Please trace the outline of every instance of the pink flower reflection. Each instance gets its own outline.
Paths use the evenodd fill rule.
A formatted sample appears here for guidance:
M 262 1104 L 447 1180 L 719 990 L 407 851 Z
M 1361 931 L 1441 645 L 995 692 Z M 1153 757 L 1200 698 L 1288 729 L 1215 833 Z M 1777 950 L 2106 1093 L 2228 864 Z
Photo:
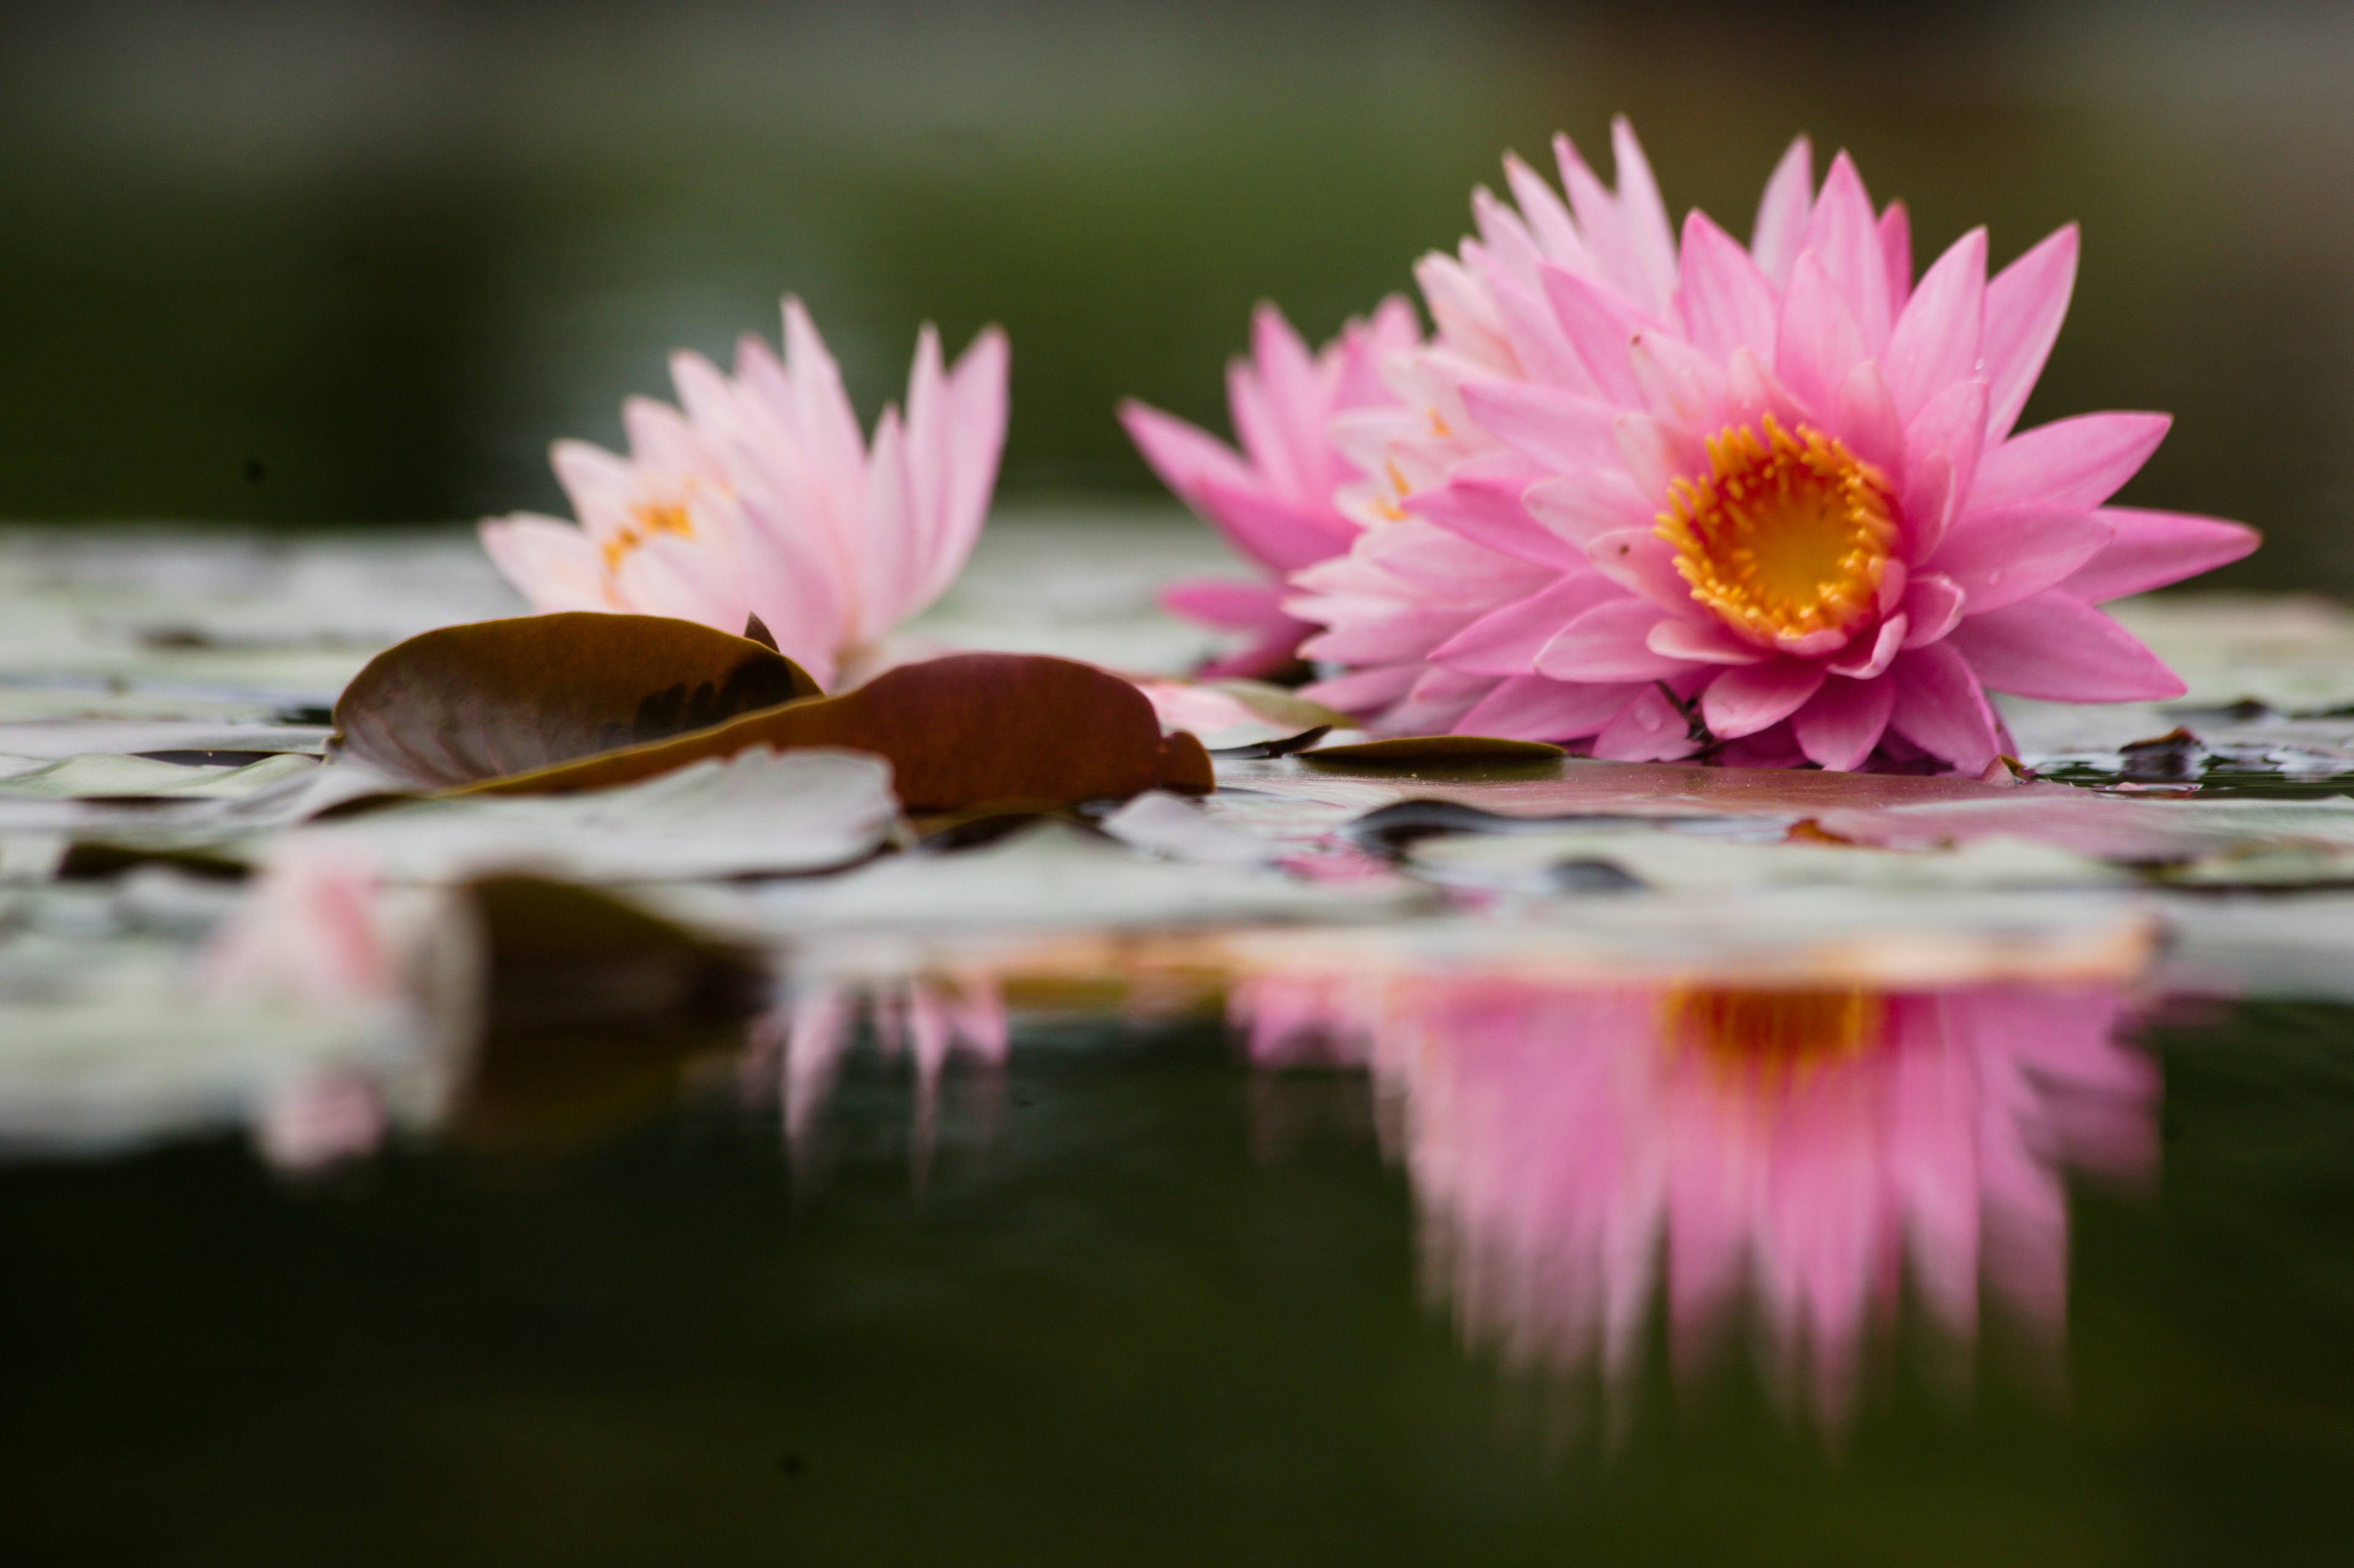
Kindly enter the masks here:
M 1369 1065 L 1392 1110 L 1441 1277 L 1468 1340 L 1562 1372 L 1595 1367 L 1611 1386 L 1633 1372 L 1662 1257 L 1670 1344 L 1687 1370 L 1747 1290 L 1773 1351 L 1769 1372 L 1798 1378 L 1819 1419 L 1836 1426 L 1851 1409 L 1859 1350 L 1867 1327 L 1893 1315 L 1908 1256 L 1918 1300 L 1963 1341 L 1975 1334 L 1980 1280 L 2031 1323 L 2056 1330 L 2063 1312 L 2066 1269 L 2065 1167 L 2140 1171 L 2152 1160 L 2153 1065 L 2116 1039 L 2120 1001 L 2111 986 L 1989 986 L 1925 993 L 1664 986 L 1592 989 L 1466 979 L 1401 980 L 1381 988 L 1288 979 L 1256 981 L 1235 997 L 1256 1061 L 1267 1065 L 1340 1058 Z
M 1002 1069 L 1009 1049 L 1009 1017 L 997 982 L 982 974 L 957 974 L 939 977 L 896 975 L 863 980 L 839 977 L 812 978 L 796 986 L 792 999 L 755 1026 L 755 1049 L 745 1068 L 753 1089 L 773 1088 L 781 1102 L 787 1140 L 797 1147 L 808 1141 L 864 1014 L 877 1047 L 886 1060 L 896 1060 L 904 1048 L 912 1056 L 917 1076 L 916 1154 L 919 1171 L 928 1165 L 937 1131 L 938 1086 L 949 1058 L 960 1054 L 991 1074 Z

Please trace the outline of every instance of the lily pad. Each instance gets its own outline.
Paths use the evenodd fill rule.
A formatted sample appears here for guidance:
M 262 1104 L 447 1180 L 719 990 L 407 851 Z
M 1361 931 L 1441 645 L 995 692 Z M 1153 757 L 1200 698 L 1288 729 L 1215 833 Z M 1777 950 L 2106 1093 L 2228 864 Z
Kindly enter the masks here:
M 873 753 L 891 761 L 899 799 L 909 811 L 947 811 L 986 803 L 1061 804 L 1096 799 L 1124 799 L 1155 787 L 1199 794 L 1215 787 L 1208 757 L 1190 733 L 1163 736 L 1150 704 L 1132 684 L 1091 666 L 1044 656 L 966 653 L 899 667 L 844 695 L 791 703 L 695 733 L 478 783 L 475 792 L 533 793 L 609 788 L 759 744 L 783 750 L 823 746 Z
M 409 639 L 373 659 L 342 693 L 334 713 L 344 749 L 386 772 L 423 786 L 451 787 L 534 770 L 717 726 L 740 715 L 820 694 L 815 682 L 793 662 L 758 642 L 688 621 L 649 616 L 571 611 L 447 627 Z
M 1312 762 L 1382 767 L 1416 763 L 1457 764 L 1516 763 L 1553 760 L 1568 755 L 1564 747 L 1549 743 L 1478 736 L 1437 735 L 1392 737 L 1307 749 L 1298 754 Z

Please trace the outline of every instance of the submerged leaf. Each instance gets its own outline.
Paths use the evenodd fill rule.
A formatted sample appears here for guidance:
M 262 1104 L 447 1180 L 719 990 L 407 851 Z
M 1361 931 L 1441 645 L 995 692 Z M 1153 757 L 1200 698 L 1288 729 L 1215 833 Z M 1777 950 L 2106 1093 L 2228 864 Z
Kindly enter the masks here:
M 709 727 L 745 714 L 818 694 L 816 683 L 794 662 L 758 642 L 691 622 L 651 616 L 573 611 L 446 627 L 409 639 L 377 656 L 352 681 L 336 704 L 334 715 L 345 750 L 398 778 L 429 786 L 455 786 L 535 769 Z
M 843 695 L 791 703 L 701 731 L 476 784 L 482 792 L 529 793 L 609 788 L 759 744 L 780 750 L 825 746 L 872 753 L 890 760 L 899 798 L 909 811 L 943 811 L 988 803 L 1061 804 L 1093 799 L 1127 798 L 1154 787 L 1204 794 L 1215 786 L 1207 755 L 1189 733 L 1163 736 L 1150 703 L 1132 684 L 1088 665 L 1042 656 L 976 652 L 901 666 Z

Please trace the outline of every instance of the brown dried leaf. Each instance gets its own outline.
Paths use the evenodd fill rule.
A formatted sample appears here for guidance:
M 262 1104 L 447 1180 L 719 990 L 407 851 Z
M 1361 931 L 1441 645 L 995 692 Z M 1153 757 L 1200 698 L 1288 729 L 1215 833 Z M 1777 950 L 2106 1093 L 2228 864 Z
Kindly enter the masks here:
M 1191 734 L 1162 735 L 1150 702 L 1131 684 L 1087 664 L 1042 656 L 977 652 L 902 666 L 844 695 L 803 701 L 740 717 L 713 728 L 475 784 L 482 792 L 544 792 L 608 788 L 751 747 L 834 747 L 878 754 L 892 762 L 898 798 L 910 812 L 954 810 L 983 804 L 1056 805 L 1094 799 L 1125 798 L 1154 787 L 1204 794 L 1214 785 L 1209 758 Z
M 651 616 L 569 611 L 441 628 L 399 643 L 371 661 L 341 694 L 334 713 L 345 750 L 387 773 L 423 785 L 447 788 L 535 769 L 718 725 L 739 715 L 819 694 L 817 684 L 794 662 L 758 643 L 695 623 Z

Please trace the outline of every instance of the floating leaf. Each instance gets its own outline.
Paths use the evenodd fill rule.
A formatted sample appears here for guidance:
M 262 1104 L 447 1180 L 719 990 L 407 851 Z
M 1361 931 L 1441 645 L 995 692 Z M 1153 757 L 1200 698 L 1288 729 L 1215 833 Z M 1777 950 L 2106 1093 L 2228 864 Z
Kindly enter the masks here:
M 1516 763 L 1556 759 L 1567 755 L 1564 747 L 1548 743 L 1477 736 L 1440 735 L 1386 738 L 1309 749 L 1299 754 L 1313 762 L 1380 767 L 1416 763 L 1444 764 Z
M 345 749 L 389 774 L 421 784 L 445 788 L 545 768 L 719 725 L 742 715 L 818 694 L 816 683 L 794 662 L 758 642 L 688 621 L 648 616 L 570 611 L 442 628 L 408 640 L 373 659 L 345 690 L 334 711 Z
M 1189 733 L 1162 736 L 1150 704 L 1132 684 L 1088 665 L 1044 656 L 976 652 L 901 666 L 843 695 L 791 703 L 698 732 L 476 784 L 482 792 L 527 793 L 609 788 L 759 744 L 781 750 L 824 746 L 874 753 L 892 762 L 898 798 L 909 811 L 948 811 L 987 803 L 1064 804 L 1086 800 L 1128 798 L 1152 787 L 1204 794 L 1215 786 L 1207 754 Z

